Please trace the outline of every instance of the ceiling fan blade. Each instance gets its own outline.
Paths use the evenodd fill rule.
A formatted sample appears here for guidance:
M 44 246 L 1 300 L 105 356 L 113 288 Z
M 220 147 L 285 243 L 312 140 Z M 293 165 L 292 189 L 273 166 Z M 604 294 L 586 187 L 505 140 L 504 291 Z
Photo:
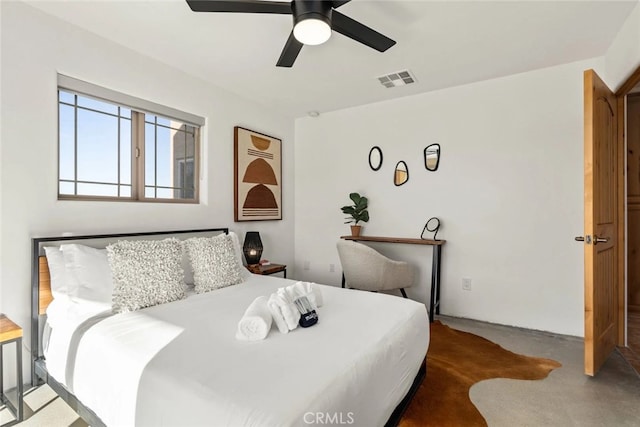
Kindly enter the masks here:
M 332 29 L 339 33 L 379 51 L 382 53 L 397 43 L 395 41 L 368 27 L 344 15 L 339 12 L 334 10 L 332 13 Z
M 332 2 L 332 6 L 334 9 L 339 7 L 351 1 L 352 0 L 333 0 Z
M 298 55 L 302 48 L 303 44 L 298 41 L 294 36 L 293 32 L 292 30 L 279 59 L 276 65 L 279 67 L 292 67 Z
M 233 0 L 229 1 L 209 0 L 186 0 L 190 8 L 196 12 L 227 12 L 250 13 L 285 14 L 292 14 L 290 2 L 269 1 L 247 0 Z

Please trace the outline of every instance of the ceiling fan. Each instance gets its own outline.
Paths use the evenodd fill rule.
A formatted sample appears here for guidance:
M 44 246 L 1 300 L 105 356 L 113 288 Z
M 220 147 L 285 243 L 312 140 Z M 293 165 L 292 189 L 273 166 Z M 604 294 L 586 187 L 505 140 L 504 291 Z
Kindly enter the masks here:
M 289 2 L 250 0 L 231 0 L 227 1 L 209 0 L 186 0 L 190 8 L 196 12 L 225 12 L 246 13 L 289 14 L 293 15 L 294 28 L 290 34 L 276 65 L 280 67 L 292 67 L 303 45 L 319 45 L 328 40 L 333 30 L 354 40 L 381 52 L 385 51 L 394 45 L 395 41 L 335 10 L 351 0 L 335 0 L 331 1 L 317 0 L 293 0 Z

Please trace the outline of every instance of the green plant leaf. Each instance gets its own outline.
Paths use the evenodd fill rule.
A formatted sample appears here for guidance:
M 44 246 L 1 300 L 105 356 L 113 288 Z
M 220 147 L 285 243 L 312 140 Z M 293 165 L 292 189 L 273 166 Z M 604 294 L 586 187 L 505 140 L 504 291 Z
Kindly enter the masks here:
M 344 206 L 346 207 L 342 207 L 342 212 L 349 215 L 353 215 L 355 212 L 355 208 L 351 206 Z

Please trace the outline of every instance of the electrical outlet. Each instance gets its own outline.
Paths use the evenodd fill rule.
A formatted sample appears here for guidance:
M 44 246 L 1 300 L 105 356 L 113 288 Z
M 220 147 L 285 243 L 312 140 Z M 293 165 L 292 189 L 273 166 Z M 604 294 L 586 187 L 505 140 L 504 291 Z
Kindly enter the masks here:
M 303 264 L 303 269 L 306 270 L 310 270 L 310 261 L 304 261 Z
M 331 272 L 335 272 L 335 264 L 331 263 L 330 265 L 329 263 L 329 271 Z
M 472 289 L 472 282 L 471 278 L 463 278 L 462 281 L 462 289 L 467 291 L 471 291 Z

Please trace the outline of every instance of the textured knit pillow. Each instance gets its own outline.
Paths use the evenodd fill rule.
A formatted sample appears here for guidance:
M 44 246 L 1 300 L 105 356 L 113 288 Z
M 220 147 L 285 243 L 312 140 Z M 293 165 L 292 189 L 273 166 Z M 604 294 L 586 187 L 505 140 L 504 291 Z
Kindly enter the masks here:
M 243 282 L 235 252 L 232 238 L 224 233 L 215 237 L 191 238 L 184 242 L 194 273 L 195 292 L 202 293 Z
M 106 247 L 114 283 L 113 300 L 113 308 L 115 312 L 128 312 L 151 306 L 174 301 L 185 297 L 185 285 L 183 279 L 183 270 L 181 265 L 182 247 L 180 241 L 174 238 L 155 241 L 119 241 Z

